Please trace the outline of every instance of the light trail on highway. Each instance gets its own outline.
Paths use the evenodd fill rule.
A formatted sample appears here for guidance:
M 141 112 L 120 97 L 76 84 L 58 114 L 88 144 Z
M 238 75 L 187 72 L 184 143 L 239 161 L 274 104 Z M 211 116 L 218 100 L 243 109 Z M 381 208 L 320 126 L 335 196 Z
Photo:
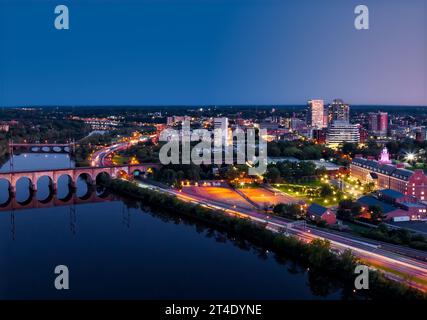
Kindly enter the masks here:
M 384 268 L 386 276 L 394 280 L 398 280 L 422 291 L 427 291 L 427 263 L 422 261 L 402 256 L 402 255 L 384 249 L 379 245 L 373 244 L 373 241 L 367 242 L 350 238 L 309 227 L 302 231 L 299 227 L 295 227 L 289 222 L 257 212 L 253 210 L 239 208 L 225 204 L 209 199 L 205 199 L 194 195 L 184 194 L 176 190 L 163 188 L 138 182 L 138 185 L 145 187 L 175 196 L 184 201 L 189 202 L 225 212 L 229 215 L 247 219 L 266 226 L 268 230 L 278 233 L 285 233 L 296 237 L 308 243 L 315 239 L 323 239 L 329 241 L 333 250 L 341 252 L 349 248 L 356 257 L 377 268 Z M 413 281 L 409 278 L 416 278 L 422 281 L 417 282 Z M 403 278 L 402 274 L 408 276 Z M 393 273 L 389 270 L 396 271 Z

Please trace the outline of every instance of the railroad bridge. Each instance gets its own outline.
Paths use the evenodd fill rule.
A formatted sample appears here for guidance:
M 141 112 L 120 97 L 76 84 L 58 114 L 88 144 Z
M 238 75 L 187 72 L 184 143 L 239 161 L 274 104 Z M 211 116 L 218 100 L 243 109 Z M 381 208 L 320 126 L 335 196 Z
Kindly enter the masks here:
M 67 143 L 28 143 L 26 142 L 22 143 L 18 143 L 11 141 L 9 141 L 9 146 L 10 154 L 14 154 L 12 153 L 17 149 L 26 149 L 32 152 L 35 147 L 37 149 L 36 152 L 53 152 L 55 153 L 60 152 L 64 152 L 68 153 L 72 151 L 74 151 L 75 146 L 75 142 Z
M 15 192 L 17 181 L 23 178 L 29 179 L 31 188 L 37 191 L 37 183 L 40 178 L 44 177 L 48 177 L 53 188 L 55 191 L 59 178 L 62 176 L 68 176 L 71 184 L 74 185 L 79 177 L 81 177 L 86 180 L 89 184 L 94 184 L 97 178 L 102 174 L 106 174 L 112 178 L 129 177 L 146 174 L 151 172 L 155 169 L 159 169 L 162 165 L 155 163 L 146 163 L 146 164 L 100 167 L 80 167 L 65 169 L 42 170 L 24 171 L 17 171 L 2 173 L 0 173 L 0 178 L 8 181 L 10 191 Z

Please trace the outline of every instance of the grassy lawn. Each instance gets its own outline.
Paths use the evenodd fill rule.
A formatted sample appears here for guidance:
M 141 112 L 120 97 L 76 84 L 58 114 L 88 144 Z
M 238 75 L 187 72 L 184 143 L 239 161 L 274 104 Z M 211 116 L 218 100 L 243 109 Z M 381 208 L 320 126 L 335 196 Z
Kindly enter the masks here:
M 116 154 L 112 159 L 112 162 L 117 165 L 124 165 L 129 163 L 130 161 L 129 157 L 126 157 L 119 155 Z
M 400 272 L 396 270 L 377 264 L 370 261 L 367 261 L 367 265 L 368 264 L 378 269 L 400 277 L 401 278 L 409 282 L 417 283 L 425 286 L 426 284 L 427 286 L 427 281 L 424 280 L 413 276 L 408 276 L 408 274 Z
M 278 186 L 278 188 L 283 186 L 286 187 L 292 187 L 290 186 L 299 187 L 313 187 L 313 188 L 317 187 L 321 187 L 323 183 L 319 180 L 315 180 L 313 181 L 304 182 L 292 183 L 286 183 L 274 184 L 274 186 Z
M 345 183 L 353 186 L 358 186 L 360 185 L 356 179 L 345 178 L 343 179 L 342 179 Z
M 425 171 L 426 171 L 426 165 L 423 163 L 417 163 L 415 164 L 413 166 L 405 168 L 413 171 L 417 169 L 421 169 Z
M 322 186 L 322 182 L 317 180 L 318 181 L 313 181 L 305 183 L 293 184 L 275 184 L 274 187 L 281 191 L 290 195 L 296 198 L 303 200 L 309 204 L 312 203 L 316 203 L 320 205 L 328 207 L 337 205 L 339 202 L 339 198 L 332 196 L 326 198 L 320 197 L 312 197 L 302 191 L 298 191 L 297 189 L 303 189 L 304 187 L 308 187 L 313 189 L 317 189 Z
M 236 184 L 234 187 L 238 189 L 252 189 L 259 188 L 260 186 L 259 184 L 253 183 L 246 183 L 242 185 L 240 184 Z

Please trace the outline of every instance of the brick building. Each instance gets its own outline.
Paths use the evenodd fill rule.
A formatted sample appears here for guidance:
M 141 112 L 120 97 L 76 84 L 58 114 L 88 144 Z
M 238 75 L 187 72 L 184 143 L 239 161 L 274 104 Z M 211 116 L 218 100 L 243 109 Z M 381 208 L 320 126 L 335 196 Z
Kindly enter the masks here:
M 322 206 L 315 203 L 313 203 L 308 207 L 307 211 L 307 215 L 309 219 L 317 222 L 320 221 L 324 221 L 328 224 L 331 225 L 336 223 L 336 215 L 328 208 Z
M 422 201 L 427 200 L 427 177 L 422 170 L 417 170 L 411 171 L 392 164 L 389 158 L 386 147 L 382 152 L 379 160 L 367 159 L 357 156 L 355 157 L 350 165 L 350 170 L 351 176 L 365 183 L 374 182 L 377 188 L 382 189 L 390 189 L 401 192 L 402 194 L 412 196 Z

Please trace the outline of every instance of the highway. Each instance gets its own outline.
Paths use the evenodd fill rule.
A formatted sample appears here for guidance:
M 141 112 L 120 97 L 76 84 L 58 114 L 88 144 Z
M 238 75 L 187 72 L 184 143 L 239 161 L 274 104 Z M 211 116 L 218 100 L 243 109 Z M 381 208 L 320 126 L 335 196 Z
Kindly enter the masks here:
M 316 238 L 325 239 L 330 241 L 332 250 L 338 253 L 342 252 L 347 249 L 351 249 L 355 256 L 371 265 L 389 271 L 385 273 L 390 278 L 404 282 L 423 291 L 427 291 L 427 254 L 421 251 L 405 247 L 393 245 L 381 242 L 332 231 L 328 231 L 312 226 L 307 227 L 292 224 L 293 221 L 274 216 L 270 216 L 255 209 L 251 209 L 228 204 L 209 198 L 204 198 L 200 196 L 192 194 L 187 194 L 171 188 L 155 186 L 145 181 L 138 180 L 137 184 L 141 187 L 148 188 L 175 196 L 184 201 L 202 205 L 203 206 L 222 211 L 226 214 L 243 218 L 247 218 L 257 223 L 265 225 L 270 231 L 289 234 L 295 236 L 304 242 L 309 242 Z M 122 142 L 101 149 L 97 151 L 92 155 L 91 160 L 93 166 L 103 166 L 111 164 L 111 154 L 117 151 L 126 149 L 138 141 Z M 418 278 L 423 283 L 411 281 L 411 278 Z M 393 270 L 395 273 L 388 272 Z
M 270 231 L 283 233 L 295 236 L 304 242 L 309 242 L 316 238 L 325 239 L 330 241 L 332 250 L 339 254 L 347 249 L 351 249 L 355 256 L 373 266 L 388 271 L 384 274 L 390 278 L 406 283 L 423 291 L 427 291 L 427 261 L 419 260 L 397 253 L 383 245 L 383 243 L 347 235 L 338 234 L 322 230 L 313 226 L 306 227 L 299 225 L 293 225 L 290 221 L 277 217 L 268 215 L 252 210 L 226 204 L 210 199 L 202 198 L 198 196 L 186 194 L 170 188 L 161 188 L 138 180 L 137 184 L 141 187 L 148 188 L 173 195 L 184 201 L 202 205 L 214 209 L 220 210 L 231 216 L 236 216 L 244 218 L 248 218 L 256 223 L 264 224 Z M 420 279 L 422 283 L 413 281 L 414 278 Z M 425 255 L 424 251 L 418 253 Z M 417 250 L 410 249 L 412 252 Z
M 90 159 L 91 166 L 97 167 L 104 166 L 109 166 L 113 165 L 111 157 L 113 153 L 118 151 L 125 150 L 133 145 L 137 144 L 138 142 L 145 141 L 149 139 L 155 139 L 158 135 L 154 135 L 150 136 L 147 136 L 142 139 L 134 139 L 129 141 L 123 142 L 119 142 L 110 146 L 106 146 L 97 151 L 93 153 Z
M 90 160 L 91 162 L 91 166 L 99 167 L 100 166 L 107 166 L 112 165 L 111 158 L 110 159 L 111 154 L 118 151 L 127 149 L 130 145 L 129 142 L 122 142 L 109 146 L 105 147 L 93 153 Z

